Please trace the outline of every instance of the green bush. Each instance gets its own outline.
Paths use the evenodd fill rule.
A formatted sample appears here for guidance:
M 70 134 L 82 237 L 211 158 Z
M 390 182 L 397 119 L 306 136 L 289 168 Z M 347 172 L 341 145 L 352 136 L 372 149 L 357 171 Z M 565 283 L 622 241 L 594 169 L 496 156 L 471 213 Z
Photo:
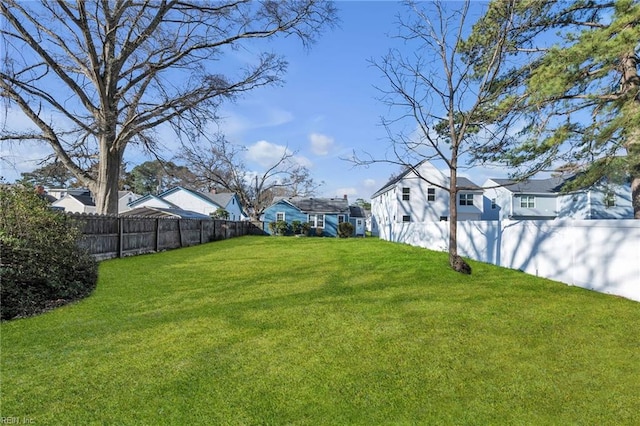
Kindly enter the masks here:
M 87 296 L 94 290 L 97 280 L 97 264 L 91 256 L 77 246 L 79 235 L 68 216 L 51 210 L 47 202 L 37 195 L 33 189 L 6 186 L 0 188 L 0 279 L 2 283 L 0 294 L 1 299 L 0 316 L 2 320 L 33 315 Z
M 272 235 L 286 235 L 289 231 L 289 224 L 285 221 L 276 221 L 274 222 L 270 222 L 269 224 L 269 228 Z
M 294 234 L 298 235 L 302 233 L 302 222 L 298 220 L 295 220 L 291 222 L 291 226 Z
M 347 238 L 352 236 L 354 231 L 354 226 L 349 222 L 343 222 L 338 225 L 338 236 L 341 238 Z

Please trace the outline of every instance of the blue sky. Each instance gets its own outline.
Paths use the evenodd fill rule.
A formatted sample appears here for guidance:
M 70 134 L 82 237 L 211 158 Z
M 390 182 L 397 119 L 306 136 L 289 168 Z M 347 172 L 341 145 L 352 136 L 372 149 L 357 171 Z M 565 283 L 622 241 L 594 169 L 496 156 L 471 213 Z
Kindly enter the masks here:
M 296 153 L 296 160 L 308 167 L 315 181 L 324 182 L 316 195 L 330 197 L 347 195 L 352 202 L 359 198 L 367 199 L 388 180 L 391 174 L 399 171 L 397 165 L 377 164 L 367 168 L 354 166 L 345 160 L 353 151 L 370 153 L 378 157 L 382 156 L 389 144 L 385 130 L 380 124 L 380 117 L 389 115 L 387 108 L 378 99 L 380 92 L 374 87 L 386 84 L 381 72 L 370 65 L 370 59 L 379 60 L 392 47 L 401 47 L 401 42 L 389 36 L 397 32 L 396 15 L 402 8 L 401 3 L 388 1 L 338 1 L 340 26 L 323 34 L 308 51 L 295 39 L 278 39 L 267 44 L 267 48 L 284 55 L 289 64 L 283 85 L 257 89 L 245 95 L 234 103 L 224 105 L 220 113 L 223 119 L 218 125 L 230 141 L 247 147 L 246 166 L 258 171 L 286 149 Z M 21 172 L 35 169 L 34 160 L 44 152 L 45 148 L 12 149 L 2 147 L 2 156 L 13 159 L 11 166 L 2 161 L 2 174 L 7 181 L 13 181 Z M 481 185 L 488 175 L 500 177 L 505 174 L 475 169 L 466 175 Z M 250 58 L 266 45 L 250 45 L 234 53 L 238 59 Z M 129 148 L 124 158 L 132 165 L 148 160 L 133 148 Z M 168 136 L 163 142 L 170 152 L 175 147 Z M 471 7 L 480 8 L 484 3 L 476 2 Z

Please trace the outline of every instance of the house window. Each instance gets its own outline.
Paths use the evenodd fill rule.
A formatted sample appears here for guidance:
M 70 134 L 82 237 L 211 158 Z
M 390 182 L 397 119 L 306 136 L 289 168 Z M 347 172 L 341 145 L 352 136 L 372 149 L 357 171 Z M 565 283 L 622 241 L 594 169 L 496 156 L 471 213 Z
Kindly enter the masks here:
M 491 201 L 491 209 L 496 209 L 497 207 L 497 202 L 496 198 L 492 198 Z
M 459 205 L 464 206 L 473 206 L 473 194 L 466 193 L 462 193 L 460 194 L 459 195 Z
M 440 216 L 440 221 L 446 221 L 444 222 L 448 221 L 448 217 L 446 216 Z
M 604 196 L 604 204 L 606 208 L 616 207 L 615 206 L 615 199 L 616 197 L 614 193 L 610 191 L 608 191 Z
M 520 207 L 523 208 L 535 208 L 535 197 L 531 195 L 522 195 L 520 201 Z
M 338 222 L 339 224 L 345 222 L 345 216 L 343 215 L 338 215 Z
M 403 187 L 402 190 L 402 200 L 406 201 L 409 200 L 410 200 L 410 188 L 406 187 Z
M 276 215 L 276 221 L 285 221 L 285 212 L 277 212 Z
M 324 228 L 324 215 L 322 214 L 309 214 L 308 217 L 308 221 L 310 224 L 312 228 Z
M 427 201 L 435 201 L 435 188 L 428 188 L 427 191 Z
M 410 222 L 410 215 L 403 215 L 402 220 L 404 222 Z

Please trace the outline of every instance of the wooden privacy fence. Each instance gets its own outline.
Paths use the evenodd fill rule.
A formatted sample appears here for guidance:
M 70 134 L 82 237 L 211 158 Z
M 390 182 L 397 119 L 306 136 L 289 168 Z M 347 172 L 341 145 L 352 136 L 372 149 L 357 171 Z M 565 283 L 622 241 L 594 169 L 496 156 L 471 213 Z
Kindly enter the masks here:
M 233 221 L 217 220 L 156 218 L 136 217 L 123 217 L 104 215 L 68 214 L 82 234 L 79 245 L 84 248 L 98 260 L 135 255 L 191 246 L 246 235 L 264 235 L 261 225 L 246 221 L 237 222 Z

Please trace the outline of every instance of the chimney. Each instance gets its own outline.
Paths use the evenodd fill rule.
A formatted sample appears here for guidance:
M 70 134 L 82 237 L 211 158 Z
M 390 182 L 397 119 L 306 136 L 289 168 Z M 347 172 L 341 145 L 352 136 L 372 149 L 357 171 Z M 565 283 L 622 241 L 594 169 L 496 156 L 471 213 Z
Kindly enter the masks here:
M 217 192 L 216 188 L 211 188 L 210 190 L 210 194 L 211 194 L 215 195 Z
M 347 194 L 344 194 L 343 197 L 344 200 L 347 200 Z

